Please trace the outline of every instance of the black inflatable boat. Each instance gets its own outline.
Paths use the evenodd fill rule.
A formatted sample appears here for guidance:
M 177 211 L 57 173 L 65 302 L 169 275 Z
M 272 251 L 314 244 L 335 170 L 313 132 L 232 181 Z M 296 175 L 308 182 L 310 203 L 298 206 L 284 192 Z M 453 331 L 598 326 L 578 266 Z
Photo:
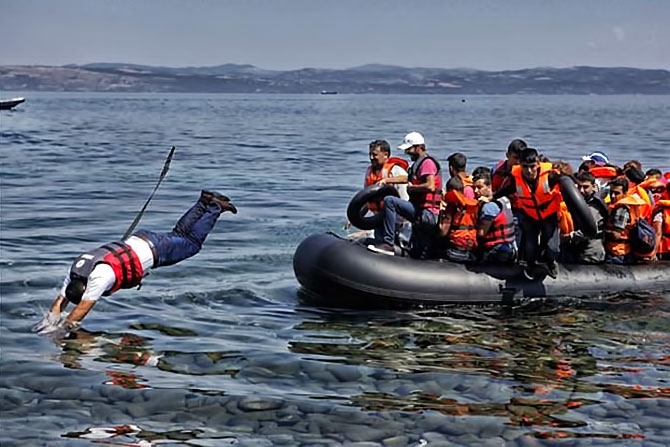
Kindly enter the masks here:
M 558 297 L 592 298 L 626 292 L 670 292 L 670 262 L 630 266 L 604 265 L 579 265 L 561 264 L 556 280 L 549 277 L 529 281 L 517 265 L 465 265 L 442 261 L 420 260 L 371 252 L 363 244 L 329 233 L 311 235 L 298 246 L 293 259 L 294 272 L 308 298 L 326 304 L 341 307 L 402 307 L 501 303 L 520 297 Z

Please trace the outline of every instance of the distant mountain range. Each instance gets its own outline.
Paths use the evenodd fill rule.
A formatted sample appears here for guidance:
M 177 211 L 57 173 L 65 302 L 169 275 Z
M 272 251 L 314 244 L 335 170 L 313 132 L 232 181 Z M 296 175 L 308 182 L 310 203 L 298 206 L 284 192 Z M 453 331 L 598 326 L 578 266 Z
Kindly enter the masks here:
M 462 95 L 483 94 L 670 94 L 670 71 L 661 69 L 642 69 L 619 67 L 536 68 L 500 71 L 485 71 L 470 69 L 413 68 L 374 64 L 344 69 L 329 69 L 307 68 L 286 71 L 268 70 L 249 65 L 228 64 L 206 67 L 187 67 L 179 68 L 116 63 L 97 63 L 84 65 L 48 66 L 0 66 L 0 91 L 87 91 L 122 92 L 285 93 L 318 93 L 322 91 L 345 93 L 361 93 L 454 94 Z

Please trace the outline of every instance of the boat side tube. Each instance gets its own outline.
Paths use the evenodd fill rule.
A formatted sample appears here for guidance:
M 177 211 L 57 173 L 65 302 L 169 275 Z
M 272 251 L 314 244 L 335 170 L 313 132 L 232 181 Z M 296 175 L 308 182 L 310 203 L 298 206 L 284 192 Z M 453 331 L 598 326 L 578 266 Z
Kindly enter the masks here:
M 558 184 L 564 201 L 573 219 L 575 228 L 580 230 L 587 236 L 591 238 L 596 238 L 598 234 L 598 226 L 593 214 L 589 208 L 582 195 L 577 188 L 573 179 L 569 176 L 564 175 L 559 178 Z

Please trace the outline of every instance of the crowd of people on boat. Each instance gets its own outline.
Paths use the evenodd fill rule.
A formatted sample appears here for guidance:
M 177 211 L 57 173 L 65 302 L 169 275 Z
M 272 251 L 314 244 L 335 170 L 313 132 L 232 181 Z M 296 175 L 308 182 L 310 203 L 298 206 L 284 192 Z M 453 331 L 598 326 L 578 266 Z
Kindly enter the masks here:
M 367 204 L 369 211 L 381 214 L 381 223 L 374 231 L 374 242 L 366 246 L 370 251 L 394 256 L 399 250 L 398 230 L 403 222 L 410 223 L 412 231 L 407 251 L 410 257 L 421 259 L 440 259 L 463 263 L 481 262 L 485 263 L 520 264 L 529 279 L 548 275 L 555 278 L 558 271 L 558 262 L 592 264 L 604 263 L 629 264 L 670 260 L 670 173 L 654 168 L 644 171 L 640 161 L 630 160 L 619 166 L 611 163 L 606 153 L 598 151 L 584 156 L 576 172 L 565 160 L 551 160 L 518 138 L 510 142 L 505 157 L 492 168 L 481 166 L 469 172 L 465 153 L 453 153 L 446 160 L 448 178 L 440 162 L 428 153 L 423 135 L 418 132 L 409 132 L 398 147 L 410 160 L 392 156 L 389 142 L 375 139 L 369 146 L 370 165 L 365 175 L 365 185 L 393 185 L 398 192 Z M 573 216 L 559 186 L 567 178 L 576 186 L 597 231 L 586 231 L 583 216 Z

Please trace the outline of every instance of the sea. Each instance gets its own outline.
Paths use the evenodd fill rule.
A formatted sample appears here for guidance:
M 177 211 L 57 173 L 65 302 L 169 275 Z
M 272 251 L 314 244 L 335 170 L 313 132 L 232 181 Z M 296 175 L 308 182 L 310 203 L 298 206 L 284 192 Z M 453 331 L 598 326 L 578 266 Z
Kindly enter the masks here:
M 453 151 L 467 154 L 469 169 L 501 160 L 511 139 L 522 138 L 550 158 L 565 160 L 577 168 L 584 154 L 604 150 L 615 164 L 637 158 L 645 168 L 670 169 L 670 96 L 556 96 L 165 94 L 4 92 L 1 97 L 25 96 L 28 100 L 12 111 L 0 111 L 0 446 L 26 446 L 378 446 L 669 446 L 670 438 L 670 295 L 624 294 L 578 300 L 529 300 L 501 306 L 368 310 L 326 307 L 303 301 L 291 266 L 295 248 L 309 234 L 331 231 L 345 236 L 346 204 L 362 186 L 370 140 L 386 139 L 394 149 L 409 130 L 423 132 L 429 153 L 443 162 Z M 48 310 L 75 256 L 121 237 L 151 194 L 171 146 L 177 147 L 166 177 L 150 203 L 138 228 L 167 232 L 206 187 L 229 196 L 240 212 L 223 214 L 198 255 L 179 264 L 151 271 L 140 290 L 123 290 L 98 302 L 78 332 L 41 335 L 30 330 Z

